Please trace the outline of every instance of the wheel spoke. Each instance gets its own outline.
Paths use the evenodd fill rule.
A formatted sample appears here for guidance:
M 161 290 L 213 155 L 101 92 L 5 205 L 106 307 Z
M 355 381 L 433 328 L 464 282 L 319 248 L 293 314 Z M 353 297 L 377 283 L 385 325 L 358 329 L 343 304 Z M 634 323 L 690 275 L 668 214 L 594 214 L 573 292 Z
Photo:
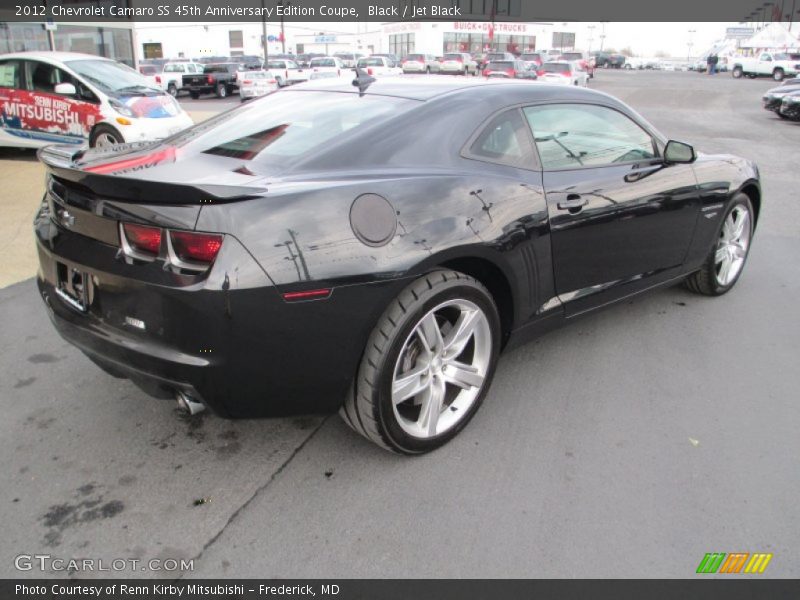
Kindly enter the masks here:
M 464 389 L 469 389 L 473 387 L 479 388 L 483 383 L 484 379 L 484 375 L 480 374 L 478 368 L 456 361 L 451 361 L 446 364 L 446 370 L 443 371 L 443 375 L 446 381 Z
M 429 313 L 419 324 L 417 330 L 422 343 L 428 353 L 434 352 L 440 350 L 443 344 L 442 335 L 434 313 Z
M 432 436 L 436 434 L 439 418 L 441 413 L 445 390 L 444 381 L 439 378 L 433 378 L 422 401 L 419 419 L 416 423 L 427 436 Z
M 749 216 L 747 212 L 743 211 L 739 213 L 738 219 L 734 225 L 732 233 L 732 241 L 736 241 L 741 239 L 749 225 Z
M 724 241 L 729 242 L 732 240 L 733 222 L 732 216 L 729 216 L 726 220 L 723 225 L 722 233 L 722 237 Z
M 443 341 L 444 353 L 443 355 L 445 359 L 458 357 L 463 352 L 473 335 L 477 324 L 481 317 L 481 312 L 472 310 L 463 310 L 459 316 L 455 324 Z
M 727 245 L 720 245 L 717 249 L 715 255 L 715 264 L 719 264 L 725 260 L 728 256 Z
M 727 285 L 732 265 L 732 261 L 730 258 L 726 258 L 726 259 L 722 261 L 719 273 L 719 280 L 722 285 Z
M 398 404 L 416 395 L 428 388 L 429 382 L 426 376 L 427 372 L 427 365 L 423 364 L 416 366 L 410 371 L 395 379 L 392 386 L 392 399 L 394 404 Z

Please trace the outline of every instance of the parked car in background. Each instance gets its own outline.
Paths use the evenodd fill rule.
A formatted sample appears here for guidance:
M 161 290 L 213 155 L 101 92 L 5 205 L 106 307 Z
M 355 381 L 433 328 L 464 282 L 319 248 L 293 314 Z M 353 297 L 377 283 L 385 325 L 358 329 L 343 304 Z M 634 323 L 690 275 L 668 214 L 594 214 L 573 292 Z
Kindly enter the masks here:
M 384 56 L 372 55 L 371 56 L 358 59 L 357 66 L 366 71 L 368 75 L 379 77 L 397 75 L 402 75 L 403 69 L 395 64 L 392 60 Z
M 347 69 L 339 58 L 331 56 L 324 56 L 322 57 L 315 57 L 311 59 L 309 66 L 310 72 L 320 72 L 327 71 L 335 73 L 337 76 L 341 76 Z
M 440 68 L 440 72 L 444 74 L 471 75 L 477 75 L 478 71 L 478 64 L 469 53 L 446 53 L 443 57 Z
M 172 62 L 166 63 L 160 76 L 160 87 L 176 98 L 178 93 L 185 90 L 183 79 L 183 75 L 202 73 L 204 68 L 201 63 L 188 62 Z
M 730 60 L 733 78 L 741 78 L 745 76 L 753 78 L 760 76 L 770 76 L 776 81 L 781 81 L 788 76 L 792 77 L 800 73 L 800 54 L 792 53 L 783 53 L 761 52 L 757 57 L 735 57 Z
M 410 54 L 401 60 L 401 68 L 404 73 L 438 73 L 440 70 L 440 63 L 434 55 L 426 54 Z
M 194 74 L 188 73 L 183 76 L 184 87 L 188 89 L 191 97 L 196 100 L 200 95 L 213 93 L 221 99 L 238 90 L 238 73 L 248 69 L 243 63 L 227 62 L 206 64 L 201 74 Z
M 516 59 L 517 60 L 490 61 L 482 73 L 484 77 L 517 78 L 522 78 L 522 74 L 527 71 L 527 67 L 524 61 Z
M 161 79 L 159 76 L 161 72 L 161 65 L 140 65 L 138 68 L 139 73 L 147 80 L 150 86 L 156 89 L 161 89 Z
M 245 102 L 246 100 L 263 96 L 278 90 L 280 88 L 275 75 L 270 71 L 266 70 L 242 71 L 239 86 L 239 93 L 241 102 Z
M 784 96 L 782 100 L 780 109 L 778 114 L 783 118 L 795 121 L 800 121 L 800 91 L 794 91 Z
M 295 61 L 286 59 L 270 59 L 264 67 L 273 73 L 280 87 L 308 80 L 308 68 L 301 68 Z
M 560 61 L 573 61 L 578 62 L 581 69 L 586 72 L 589 78 L 594 77 L 594 69 L 592 57 L 586 53 L 577 51 L 562 52 L 558 59 Z
M 544 63 L 542 67 L 543 75 L 538 78 L 545 83 L 561 85 L 587 86 L 588 82 L 588 75 L 585 70 L 581 69 L 577 61 L 562 61 L 553 61 Z
M 314 81 L 314 80 L 335 78 L 340 77 L 344 77 L 351 74 L 350 70 L 345 69 L 342 73 L 338 73 L 335 71 L 313 71 L 313 70 L 309 72 L 309 81 Z
M 368 56 L 375 57 L 384 57 L 388 59 L 395 66 L 400 66 L 400 58 L 396 55 L 392 53 L 373 53 Z
M 780 116 L 785 116 L 781 112 L 782 101 L 786 95 L 800 91 L 800 83 L 789 85 L 782 85 L 769 90 L 762 96 L 762 105 L 765 110 L 774 112 Z
M 422 454 L 445 444 L 463 430 L 488 396 L 501 352 L 612 303 L 623 304 L 640 293 L 684 281 L 692 292 L 711 297 L 731 291 L 744 271 L 762 202 L 758 169 L 752 161 L 730 155 L 699 155 L 690 145 L 667 138 L 624 103 L 604 93 L 569 87 L 558 89 L 509 80 L 437 81 L 425 77 L 385 78 L 360 89 L 343 79 L 291 87 L 212 118 L 208 123 L 149 147 L 125 146 L 105 152 L 51 146 L 38 153 L 46 169 L 45 195 L 32 224 L 39 265 L 35 289 L 55 330 L 104 370 L 193 411 L 206 407 L 229 418 L 335 412 L 359 434 L 381 447 L 402 454 Z M 136 422 L 156 412 L 151 406 L 120 408 Z M 70 387 L 86 380 L 86 367 L 62 375 Z M 514 413 L 498 409 L 481 423 Z M 20 291 L 20 301 L 33 301 L 35 291 Z
M 623 68 L 627 70 L 639 70 L 644 69 L 645 62 L 643 58 L 637 57 L 626 57 L 625 63 L 623 64 Z
M 361 53 L 341 52 L 337 52 L 332 55 L 341 61 L 343 66 L 347 68 L 354 68 L 358 59 L 359 59 L 365 56 Z
M 139 72 L 113 60 L 85 54 L 58 52 L 25 52 L 0 55 L 0 95 L 3 99 L 0 114 L 0 146 L 37 148 L 52 143 L 84 144 L 87 140 L 90 146 L 109 146 L 122 143 L 150 141 L 167 137 L 192 125 L 192 121 L 175 99 L 153 85 Z
M 308 67 L 312 58 L 319 57 L 323 57 L 326 55 L 323 53 L 305 53 L 297 55 L 296 60 L 297 63 L 300 67 L 304 68 Z
M 545 61 L 545 57 L 541 53 L 537 52 L 530 52 L 526 53 L 522 53 L 519 58 L 528 66 L 534 66 L 538 70 Z

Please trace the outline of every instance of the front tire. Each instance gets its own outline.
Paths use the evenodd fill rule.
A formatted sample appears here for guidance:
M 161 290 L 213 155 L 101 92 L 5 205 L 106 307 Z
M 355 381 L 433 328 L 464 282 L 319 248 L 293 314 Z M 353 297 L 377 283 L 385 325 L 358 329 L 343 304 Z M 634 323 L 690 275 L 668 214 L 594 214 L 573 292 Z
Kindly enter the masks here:
M 171 83 L 170 82 L 167 89 L 167 93 L 173 97 L 177 97 L 178 93 L 178 90 L 175 84 Z
M 695 293 L 712 296 L 722 295 L 732 289 L 740 277 L 748 256 L 754 228 L 754 213 L 751 201 L 746 194 L 739 193 L 734 198 L 724 216 L 718 237 L 701 269 L 689 276 L 686 281 L 687 287 Z
M 744 74 L 743 68 L 739 66 L 735 66 L 732 72 L 733 79 L 734 78 L 741 78 Z
M 124 143 L 124 140 L 121 134 L 112 127 L 104 124 L 99 124 L 92 131 L 89 140 L 89 144 L 91 148 L 103 148 Z
M 775 81 L 779 82 L 783 80 L 785 76 L 784 70 L 781 68 L 776 68 L 773 72 L 772 76 Z
M 496 306 L 489 291 L 474 278 L 451 270 L 437 270 L 418 279 L 405 288 L 384 312 L 369 338 L 358 372 L 340 414 L 347 424 L 366 438 L 387 450 L 402 454 L 421 454 L 442 446 L 464 428 L 478 409 L 491 384 L 500 348 L 500 321 Z

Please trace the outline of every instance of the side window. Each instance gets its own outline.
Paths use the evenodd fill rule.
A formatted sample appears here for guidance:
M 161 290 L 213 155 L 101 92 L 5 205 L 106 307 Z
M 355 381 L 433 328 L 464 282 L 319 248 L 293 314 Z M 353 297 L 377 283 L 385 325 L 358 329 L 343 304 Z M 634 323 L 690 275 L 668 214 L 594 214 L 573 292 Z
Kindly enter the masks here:
M 535 144 L 544 169 L 565 169 L 592 166 L 601 166 L 655 158 L 656 154 L 653 140 L 650 135 L 628 117 L 613 109 L 595 105 L 549 105 L 523 108 L 526 118 L 533 132 Z
M 16 60 L 4 60 L 0 62 L 0 87 L 15 89 L 21 89 L 22 85 L 22 71 L 20 62 Z
M 50 64 L 38 61 L 26 61 L 27 78 L 29 91 L 36 91 L 50 93 L 54 93 L 54 88 L 56 84 L 60 82 L 58 78 L 58 69 Z
M 533 149 L 523 120 L 518 109 L 510 109 L 496 116 L 482 129 L 470 146 L 466 157 L 521 168 L 532 169 L 536 167 Z

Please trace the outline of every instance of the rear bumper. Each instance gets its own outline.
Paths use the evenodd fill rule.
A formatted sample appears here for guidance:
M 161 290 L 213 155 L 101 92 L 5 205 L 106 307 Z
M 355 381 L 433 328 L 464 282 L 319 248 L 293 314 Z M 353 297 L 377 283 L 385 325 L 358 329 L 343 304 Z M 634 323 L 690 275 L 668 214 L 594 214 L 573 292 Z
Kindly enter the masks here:
M 59 228 L 40 213 L 34 223 L 40 267 L 36 283 L 50 318 L 59 334 L 111 374 L 129 378 L 150 395 L 172 398 L 179 389 L 198 399 L 221 416 L 237 418 L 333 412 L 338 409 L 357 369 L 366 341 L 381 312 L 407 281 L 394 279 L 366 283 L 316 282 L 312 285 L 331 287 L 333 292 L 327 300 L 287 303 L 257 263 L 236 239 L 228 235 L 211 271 L 201 278 L 167 274 L 159 264 L 129 265 L 117 258 L 117 248 Z M 59 263 L 87 274 L 92 290 L 86 311 L 81 312 L 57 295 Z

